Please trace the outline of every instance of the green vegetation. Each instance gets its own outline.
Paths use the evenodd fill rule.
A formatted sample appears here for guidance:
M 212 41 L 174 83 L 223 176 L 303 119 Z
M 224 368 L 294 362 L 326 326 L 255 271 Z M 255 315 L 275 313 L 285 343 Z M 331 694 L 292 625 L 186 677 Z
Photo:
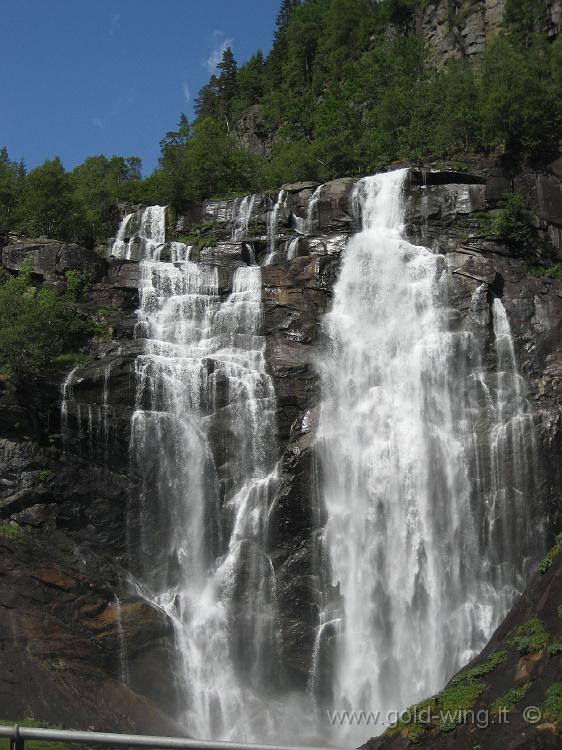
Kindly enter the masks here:
M 538 568 L 541 573 L 545 573 L 551 566 L 553 561 L 562 550 L 562 531 L 556 538 L 555 543 L 544 558 L 538 565 Z
M 547 690 L 547 698 L 541 707 L 542 715 L 545 720 L 550 721 L 556 724 L 558 728 L 562 729 L 562 681 L 554 684 Z
M 557 263 L 547 267 L 541 266 L 534 266 L 530 268 L 532 274 L 540 278 L 547 278 L 559 280 L 562 280 L 562 263 Z
M 36 377 L 55 365 L 59 356 L 80 348 L 97 330 L 96 324 L 83 316 L 78 310 L 75 299 L 76 288 L 61 295 L 51 288 L 36 288 L 32 282 L 32 263 L 25 264 L 17 277 L 3 276 L 0 280 L 0 359 L 3 375 L 16 387 L 26 380 Z
M 17 723 L 20 727 L 54 729 L 63 729 L 62 725 L 55 725 L 45 722 L 36 720 L 32 718 L 28 718 L 21 721 L 4 720 L 0 720 L 0 725 L 5 726 L 13 726 Z M 74 746 L 59 742 L 33 741 L 26 740 L 25 746 L 30 748 L 30 750 L 70 750 Z M 9 739 L 0 739 L 0 750 L 9 750 Z
M 447 688 L 437 695 L 411 707 L 405 712 L 407 719 L 398 722 L 385 733 L 390 736 L 402 734 L 415 744 L 426 730 L 431 728 L 431 718 L 437 714 L 442 718 L 435 729 L 440 732 L 450 732 L 463 720 L 464 713 L 472 708 L 475 702 L 486 689 L 487 685 L 481 678 L 495 670 L 507 657 L 507 651 L 495 651 L 483 663 L 462 672 L 455 677 Z
M 540 245 L 537 229 L 534 225 L 534 215 L 526 209 L 523 198 L 517 192 L 504 195 L 497 213 L 491 223 L 491 230 L 492 234 L 504 241 L 516 250 L 522 253 Z
M 210 235 L 204 236 L 196 234 L 192 234 L 188 235 L 181 235 L 178 237 L 178 241 L 191 246 L 201 249 L 215 247 L 218 241 L 216 237 Z
M 518 652 L 523 655 L 542 651 L 548 644 L 550 638 L 541 620 L 537 616 L 532 616 L 527 622 L 517 628 L 510 634 L 509 645 L 515 647 Z
M 267 57 L 259 50 L 241 66 L 227 47 L 215 72 L 196 98 L 196 118 L 191 124 L 183 113 L 176 128 L 163 135 L 158 169 L 142 180 L 139 158 L 93 156 L 68 173 L 56 157 L 26 174 L 25 165 L 11 161 L 5 149 L 0 152 L 0 231 L 14 230 L 34 235 L 43 234 L 92 246 L 111 233 L 117 214 L 117 201 L 167 204 L 180 210 L 190 201 L 216 196 L 233 196 L 303 179 L 326 180 L 338 176 L 370 173 L 397 161 L 424 163 L 438 158 L 461 164 L 474 154 L 509 155 L 512 162 L 525 161 L 541 166 L 557 154 L 562 131 L 562 38 L 551 44 L 541 32 L 546 0 L 506 0 L 506 29 L 490 42 L 480 62 L 452 61 L 439 70 L 431 61 L 421 41 L 406 29 L 415 27 L 415 17 L 427 0 L 281 0 L 272 48 Z M 522 203 L 516 198 L 507 199 L 493 230 L 517 247 L 534 244 L 536 237 Z M 251 131 L 268 145 L 266 158 L 243 149 L 236 137 L 241 118 L 251 122 Z M 451 12 L 448 20 L 452 34 L 457 33 L 462 17 Z
M 551 644 L 548 650 L 550 655 L 558 655 L 562 653 L 562 639 L 558 639 L 558 640 Z
M 483 663 L 465 671 L 456 676 L 452 681 L 455 684 L 473 681 L 495 670 L 507 657 L 507 651 L 495 651 Z
M 42 469 L 39 473 L 38 477 L 41 482 L 45 482 L 52 478 L 53 478 L 54 474 L 53 470 L 48 468 Z
M 502 710 L 511 711 L 522 699 L 526 694 L 532 683 L 529 682 L 518 688 L 513 688 L 509 690 L 502 696 L 496 699 L 491 706 L 492 713 L 498 713 Z
M 21 527 L 13 523 L 5 522 L 7 523 L 0 523 L 0 537 L 8 538 L 12 539 L 16 538 L 20 535 L 21 531 Z

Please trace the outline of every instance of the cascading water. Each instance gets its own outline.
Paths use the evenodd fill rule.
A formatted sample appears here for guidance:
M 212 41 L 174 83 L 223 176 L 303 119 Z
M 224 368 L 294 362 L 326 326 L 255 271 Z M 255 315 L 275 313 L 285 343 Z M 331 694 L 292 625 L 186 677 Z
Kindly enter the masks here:
M 267 240 L 268 254 L 263 265 L 270 265 L 274 259 L 276 251 L 276 239 L 279 215 L 280 210 L 286 205 L 288 195 L 285 190 L 281 190 L 278 195 L 276 202 L 273 208 L 267 215 Z
M 407 169 L 360 180 L 353 197 L 361 215 L 362 230 L 349 241 L 335 290 L 333 307 L 324 320 L 328 351 L 320 365 L 323 400 L 317 445 L 322 469 L 322 497 L 328 519 L 324 535 L 326 590 L 314 656 L 310 687 L 320 702 L 341 710 L 397 711 L 441 688 L 452 673 L 482 648 L 522 584 L 522 557 L 538 553 L 536 540 L 529 537 L 531 503 L 527 501 L 533 458 L 522 446 L 529 444 L 522 433 L 533 428 L 516 385 L 519 381 L 505 312 L 498 299 L 493 306 L 498 372 L 495 384 L 485 385 L 478 367 L 462 369 L 474 343 L 469 333 L 451 331 L 447 319 L 444 258 L 407 242 L 401 234 L 404 213 L 402 195 Z M 484 385 L 491 395 L 487 417 L 491 429 L 477 443 L 474 411 L 485 402 Z M 365 738 L 366 728 L 347 726 L 335 730 L 334 740 L 357 741 Z M 506 541 L 499 552 L 488 541 L 497 522 Z M 501 517 L 508 510 L 518 519 L 507 524 Z M 513 466 L 510 476 L 505 476 L 509 450 Z M 326 686 L 326 664 L 330 665 L 331 685 Z
M 191 734 L 205 738 L 248 739 L 273 735 L 275 724 L 265 698 L 275 690 L 278 673 L 276 582 L 272 564 L 267 554 L 268 512 L 276 480 L 275 401 L 271 377 L 264 370 L 264 340 L 261 334 L 261 268 L 243 265 L 235 271 L 230 295 L 220 295 L 217 268 L 190 262 L 188 249 L 174 242 L 165 253 L 164 208 L 151 206 L 140 216 L 139 229 L 127 242 L 125 228 L 113 248 L 119 257 L 128 254 L 133 241 L 143 249 L 137 337 L 144 340 L 144 352 L 136 359 L 136 408 L 132 421 L 130 450 L 133 472 L 137 479 L 131 495 L 138 497 L 131 519 L 131 549 L 145 594 L 168 613 L 174 622 L 178 649 L 177 679 L 183 722 Z
M 247 236 L 249 223 L 251 219 L 256 199 L 256 194 L 247 196 L 236 201 L 234 205 L 232 221 L 233 226 L 232 237 L 234 241 L 241 241 Z

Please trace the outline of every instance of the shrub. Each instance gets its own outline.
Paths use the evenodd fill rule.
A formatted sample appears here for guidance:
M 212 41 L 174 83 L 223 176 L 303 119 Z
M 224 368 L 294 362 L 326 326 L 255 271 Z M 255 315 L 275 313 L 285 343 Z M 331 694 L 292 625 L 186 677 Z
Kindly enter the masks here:
M 32 264 L 27 262 L 19 275 L 0 282 L 0 361 L 2 369 L 13 385 L 17 386 L 27 379 L 36 377 L 53 365 L 56 357 L 83 344 L 92 331 L 92 324 L 80 314 L 71 295 L 58 295 L 52 288 L 34 288 L 31 282 Z

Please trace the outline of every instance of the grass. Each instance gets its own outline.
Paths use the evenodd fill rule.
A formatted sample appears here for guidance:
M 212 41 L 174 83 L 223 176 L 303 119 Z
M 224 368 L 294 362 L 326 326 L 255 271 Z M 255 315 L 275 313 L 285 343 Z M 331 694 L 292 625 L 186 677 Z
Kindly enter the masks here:
M 32 728 L 59 729 L 63 729 L 62 726 L 36 720 L 32 718 L 28 718 L 21 721 L 5 720 L 0 720 L 0 725 L 5 726 L 12 726 L 17 725 L 21 727 Z M 35 741 L 26 741 L 25 746 L 32 750 L 71 750 L 71 745 L 59 742 L 49 742 L 37 740 Z M 9 739 L 0 739 L 0 750 L 9 750 Z
M 512 631 L 510 639 L 508 642 L 510 646 L 515 647 L 518 652 L 522 655 L 539 652 L 545 649 L 548 644 L 550 637 L 545 629 L 541 620 L 537 617 L 533 616 L 525 623 Z

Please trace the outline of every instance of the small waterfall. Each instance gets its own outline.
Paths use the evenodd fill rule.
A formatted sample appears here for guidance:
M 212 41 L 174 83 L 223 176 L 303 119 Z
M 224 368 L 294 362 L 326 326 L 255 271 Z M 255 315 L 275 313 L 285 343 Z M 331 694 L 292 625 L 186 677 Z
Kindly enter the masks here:
M 298 248 L 301 238 L 299 237 L 295 237 L 290 240 L 287 245 L 287 260 L 291 260 L 297 257 Z
M 131 425 L 130 451 L 134 480 L 131 490 L 130 544 L 138 575 L 153 602 L 168 613 L 174 624 L 178 649 L 177 684 L 185 706 L 180 720 L 197 737 L 245 740 L 275 735 L 277 725 L 268 696 L 274 695 L 279 681 L 277 598 L 275 574 L 268 552 L 268 516 L 276 482 L 275 401 L 272 379 L 265 371 L 265 342 L 262 335 L 261 268 L 248 265 L 235 270 L 230 294 L 225 297 L 219 293 L 218 268 L 190 262 L 188 252 L 172 249 L 172 261 L 163 262 L 161 249 L 139 234 L 146 255 L 141 261 L 140 304 L 136 334 L 144 343 L 144 352 L 136 359 L 136 406 Z M 164 212 L 155 207 L 145 210 L 163 222 Z M 164 228 L 150 233 L 164 241 Z M 149 226 L 142 216 L 140 226 Z
M 520 543 L 529 559 L 541 548 L 523 527 L 530 524 L 529 484 L 522 486 L 532 464 L 532 422 L 520 396 L 520 385 L 507 318 L 500 300 L 494 300 L 493 313 L 498 366 L 495 395 L 485 413 L 487 429 L 480 427 L 479 440 L 471 405 L 481 402 L 482 386 L 474 372 L 461 372 L 473 339 L 469 333 L 451 331 L 440 292 L 445 260 L 422 247 L 413 246 L 402 237 L 403 209 L 402 194 L 408 170 L 400 170 L 360 180 L 352 196 L 363 228 L 348 243 L 330 314 L 325 317 L 327 352 L 320 364 L 323 398 L 317 446 L 322 468 L 322 496 L 327 515 L 324 568 L 331 584 L 320 619 L 311 685 L 319 700 L 337 710 L 399 710 L 441 689 L 450 676 L 483 647 L 522 585 Z M 365 739 L 365 728 L 343 727 L 331 732 L 333 741 L 354 742 Z M 331 664 L 331 686 L 322 686 L 321 663 Z M 507 543 L 496 547 L 493 529 L 498 522 Z M 481 486 L 476 488 L 470 470 L 475 463 L 480 466 Z M 340 619 L 342 624 L 326 638 L 327 622 Z
M 74 367 L 69 373 L 63 383 L 61 390 L 61 394 L 62 398 L 61 403 L 61 430 L 63 441 L 63 445 L 65 449 L 69 439 L 68 430 L 68 414 L 69 404 L 73 396 L 73 386 L 74 376 L 78 368 L 79 367 Z
M 142 258 L 148 258 L 155 259 L 165 242 L 165 214 L 166 208 L 162 206 L 152 206 L 124 217 L 119 228 L 118 233 L 111 249 L 111 256 L 125 260 L 138 260 Z
M 323 185 L 321 185 L 316 188 L 311 197 L 308 204 L 305 228 L 305 234 L 309 235 L 317 231 L 319 222 L 318 209 L 318 205 L 321 195 Z
M 288 194 L 285 190 L 281 190 L 278 195 L 276 202 L 273 208 L 267 215 L 267 232 L 268 254 L 263 265 L 269 265 L 273 262 L 276 251 L 276 238 L 278 226 L 278 216 L 281 209 L 286 206 Z
M 253 194 L 237 200 L 234 205 L 232 221 L 233 225 L 232 238 L 235 241 L 242 241 L 247 237 L 249 223 L 251 219 L 257 195 Z
M 115 617 L 119 649 L 120 681 L 126 685 L 130 684 L 129 683 L 128 655 L 126 639 L 123 626 L 122 618 L 121 603 L 119 597 L 115 594 L 114 606 L 115 608 Z

